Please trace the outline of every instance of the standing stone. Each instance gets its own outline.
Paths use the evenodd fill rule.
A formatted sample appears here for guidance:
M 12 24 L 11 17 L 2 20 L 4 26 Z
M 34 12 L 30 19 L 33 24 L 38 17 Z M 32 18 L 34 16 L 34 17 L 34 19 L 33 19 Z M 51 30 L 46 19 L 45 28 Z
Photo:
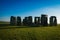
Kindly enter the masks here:
M 27 20 L 28 26 L 32 26 L 32 16 L 29 16 Z
M 35 16 L 34 21 L 35 26 L 40 26 L 40 17 L 36 17 Z
M 41 17 L 41 26 L 48 26 L 48 19 L 47 15 L 42 14 Z
M 27 20 L 28 22 L 28 17 L 25 17 L 23 20 L 23 25 L 25 26 L 29 25 L 28 24 Z
M 51 15 L 50 20 L 50 26 L 53 26 L 53 17 Z
M 16 24 L 16 17 L 12 16 L 11 15 L 10 21 L 10 25 L 15 26 Z
M 28 16 L 30 17 L 25 17 L 23 20 L 23 25 L 28 26 L 32 26 L 32 16 Z
M 50 19 L 50 26 L 57 26 L 57 20 L 55 16 L 51 16 Z
M 57 18 L 55 18 L 54 22 L 54 26 L 57 26 Z
M 17 19 L 17 26 L 21 26 L 21 17 L 18 16 Z
M 23 19 L 23 26 L 25 26 L 25 19 Z
M 28 26 L 28 17 L 25 17 L 25 25 Z

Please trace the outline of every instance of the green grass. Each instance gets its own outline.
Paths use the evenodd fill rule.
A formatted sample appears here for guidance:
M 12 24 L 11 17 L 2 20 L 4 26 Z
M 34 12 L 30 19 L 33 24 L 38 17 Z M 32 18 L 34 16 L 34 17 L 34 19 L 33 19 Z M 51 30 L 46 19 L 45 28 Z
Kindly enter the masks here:
M 60 27 L 58 26 L 54 27 L 32 27 L 20 28 L 19 27 L 15 28 L 11 28 L 11 29 L 9 28 L 5 29 L 7 28 L 3 29 L 4 28 L 0 29 L 0 40 L 60 40 Z
M 9 24 L 9 22 L 0 21 L 0 24 Z
M 47 27 L 29 27 L 23 26 L 25 27 L 21 26 L 22 27 L 18 26 L 7 26 L 1 27 L 0 25 L 0 40 L 60 40 L 60 25 L 56 26 L 49 27 L 51 26 Z M 0 24 L 9 24 L 6 22 L 0 22 Z

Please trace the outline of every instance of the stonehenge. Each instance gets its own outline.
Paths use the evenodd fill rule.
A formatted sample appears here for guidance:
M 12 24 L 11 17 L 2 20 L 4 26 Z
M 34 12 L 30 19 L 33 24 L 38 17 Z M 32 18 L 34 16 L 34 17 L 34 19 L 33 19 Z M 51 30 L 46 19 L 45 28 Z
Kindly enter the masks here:
M 50 26 L 57 26 L 57 20 L 55 16 L 51 16 L 50 19 Z
M 28 19 L 28 26 L 32 26 L 32 16 L 29 16 Z
M 25 17 L 23 20 L 23 25 L 28 26 L 32 26 L 32 16 L 28 16 L 30 17 Z
M 28 26 L 28 17 L 25 17 L 23 20 L 23 24 L 24 26 Z
M 12 16 L 11 15 L 10 21 L 10 25 L 15 26 L 16 24 L 16 17 Z
M 49 18 L 49 23 L 48 23 L 48 15 L 44 14 L 41 15 L 41 17 L 34 17 L 34 20 L 33 19 L 32 16 L 28 16 L 28 17 L 23 18 L 23 20 L 21 19 L 21 17 L 17 16 L 17 17 L 12 16 L 10 17 L 10 25 L 13 25 L 14 26 L 16 25 L 16 26 L 57 26 L 57 19 L 56 16 L 52 16 Z M 34 21 L 34 22 L 33 22 Z
M 21 26 L 21 17 L 18 16 L 17 19 L 17 26 Z
M 48 26 L 48 19 L 47 15 L 42 14 L 41 17 L 41 25 L 44 26 Z
M 40 26 L 40 17 L 35 17 L 34 19 L 34 23 L 36 26 Z

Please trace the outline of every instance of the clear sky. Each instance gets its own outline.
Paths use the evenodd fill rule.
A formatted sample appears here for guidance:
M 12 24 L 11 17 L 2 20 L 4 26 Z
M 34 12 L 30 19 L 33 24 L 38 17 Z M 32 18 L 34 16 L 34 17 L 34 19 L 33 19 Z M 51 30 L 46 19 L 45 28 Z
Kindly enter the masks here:
M 51 16 L 56 16 L 59 24 L 60 22 L 60 14 L 59 16 L 60 12 L 60 0 L 0 0 L 0 21 L 9 21 L 10 20 L 10 16 L 21 16 L 22 18 L 26 16 L 33 16 L 33 17 L 37 16 L 41 16 L 41 14 L 47 14 L 49 18 Z

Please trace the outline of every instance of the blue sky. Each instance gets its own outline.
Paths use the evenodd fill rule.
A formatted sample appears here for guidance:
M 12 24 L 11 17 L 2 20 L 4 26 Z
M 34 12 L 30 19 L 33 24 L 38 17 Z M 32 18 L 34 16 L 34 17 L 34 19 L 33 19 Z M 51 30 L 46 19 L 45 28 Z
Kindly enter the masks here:
M 60 23 L 59 19 L 60 21 L 60 14 L 59 16 L 60 12 L 60 0 L 0 0 L 0 21 L 9 21 L 10 20 L 10 16 L 21 16 L 22 18 L 26 16 L 34 16 L 32 17 L 37 16 L 41 16 L 41 14 L 47 14 L 49 18 L 51 16 L 56 16 L 58 20 L 58 23 Z

